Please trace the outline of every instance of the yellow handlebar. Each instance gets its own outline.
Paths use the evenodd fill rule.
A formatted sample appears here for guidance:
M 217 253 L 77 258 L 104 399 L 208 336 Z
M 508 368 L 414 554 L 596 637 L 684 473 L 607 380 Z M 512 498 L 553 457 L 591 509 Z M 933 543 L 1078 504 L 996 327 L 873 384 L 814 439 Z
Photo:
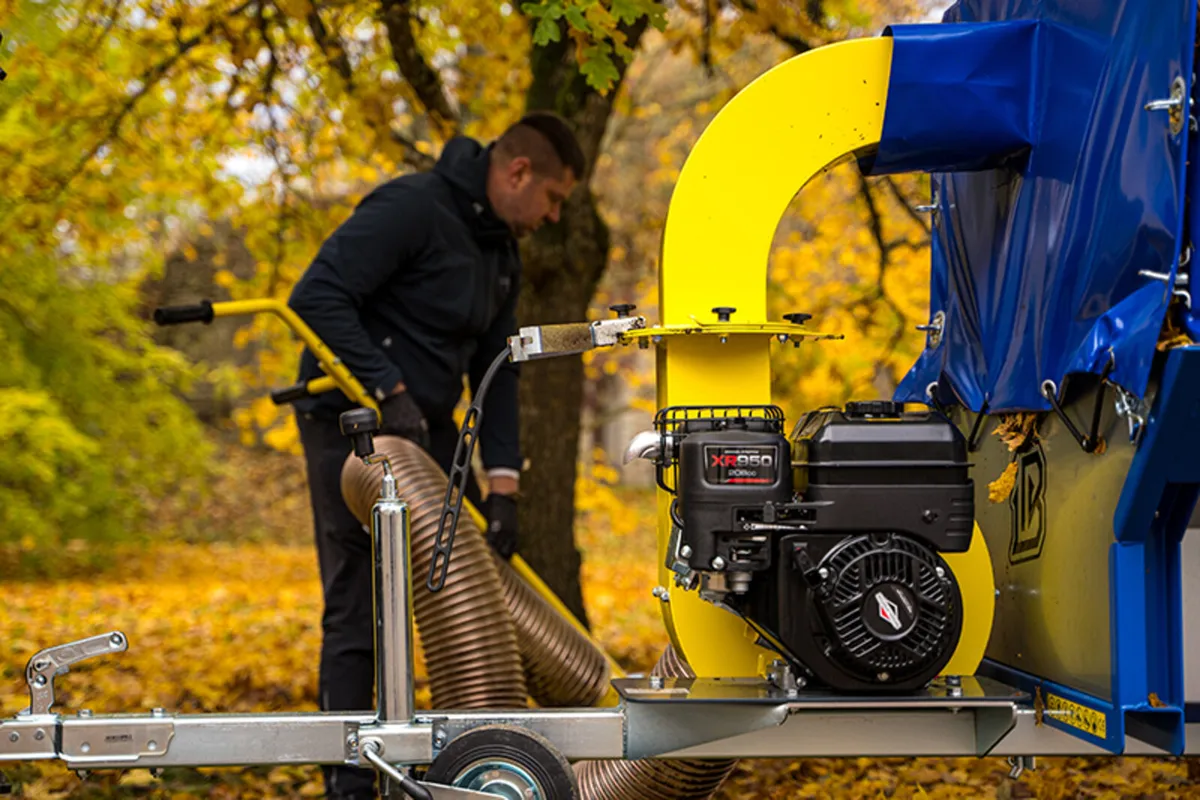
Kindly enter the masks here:
M 307 382 L 307 394 L 316 394 L 338 388 L 356 404 L 370 408 L 379 413 L 378 405 L 352 373 L 299 316 L 280 299 L 256 299 L 212 303 L 206 300 L 194 305 L 160 308 L 155 311 L 154 318 L 158 325 L 170 325 L 191 322 L 210 323 L 213 318 L 269 313 L 278 317 L 298 336 L 314 355 L 326 376 Z

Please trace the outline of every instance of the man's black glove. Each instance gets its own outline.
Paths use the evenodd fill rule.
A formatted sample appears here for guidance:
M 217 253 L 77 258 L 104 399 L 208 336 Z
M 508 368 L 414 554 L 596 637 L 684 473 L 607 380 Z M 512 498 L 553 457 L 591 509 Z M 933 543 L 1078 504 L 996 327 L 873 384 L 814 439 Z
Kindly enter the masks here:
M 427 420 L 407 390 L 386 397 L 380 404 L 381 422 L 380 435 L 393 435 L 411 440 L 427 451 L 430 445 Z
M 508 559 L 516 552 L 518 540 L 517 503 L 515 496 L 493 493 L 485 501 L 488 524 L 486 535 L 487 543 L 503 558 Z

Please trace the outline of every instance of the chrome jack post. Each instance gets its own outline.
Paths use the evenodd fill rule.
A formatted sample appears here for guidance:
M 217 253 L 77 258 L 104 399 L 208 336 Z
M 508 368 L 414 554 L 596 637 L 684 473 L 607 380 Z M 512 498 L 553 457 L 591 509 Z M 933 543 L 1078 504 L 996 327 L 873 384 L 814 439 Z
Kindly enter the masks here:
M 376 674 L 377 716 L 379 723 L 411 721 L 414 705 L 414 691 L 411 628 L 412 604 L 410 515 L 407 504 L 400 500 L 392 467 L 386 456 L 375 452 L 373 437 L 379 430 L 378 418 L 372 409 L 356 409 L 342 414 L 339 419 L 341 432 L 352 439 L 355 455 L 367 464 L 382 464 L 383 474 L 380 494 L 372 510 L 374 641 Z M 382 741 L 369 739 L 360 745 L 359 754 L 379 769 L 384 783 L 384 795 L 388 796 L 389 778 L 397 783 L 410 796 L 422 798 L 431 796 L 410 778 L 400 781 L 398 770 L 381 768 Z M 408 784 L 426 793 L 415 794 Z

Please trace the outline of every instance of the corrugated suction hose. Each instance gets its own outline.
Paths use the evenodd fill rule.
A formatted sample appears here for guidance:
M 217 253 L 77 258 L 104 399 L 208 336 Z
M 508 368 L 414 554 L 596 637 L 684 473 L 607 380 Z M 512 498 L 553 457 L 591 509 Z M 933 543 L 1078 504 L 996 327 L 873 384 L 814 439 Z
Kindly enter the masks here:
M 409 441 L 389 435 L 375 438 L 376 450 L 389 457 L 397 480 L 398 493 L 410 506 L 412 539 L 415 612 L 436 708 L 462 708 L 469 698 L 472 708 L 491 705 L 478 692 L 464 698 L 461 683 L 482 678 L 475 669 L 464 666 L 464 655 L 472 664 L 494 651 L 499 662 L 491 664 L 491 671 L 511 672 L 508 639 L 510 630 L 515 638 L 524 675 L 521 705 L 525 706 L 524 689 L 542 707 L 593 706 L 606 695 L 611 675 L 605 655 L 536 593 L 505 560 L 495 555 L 470 517 L 465 512 L 459 520 L 450 572 L 442 592 L 432 596 L 424 585 L 446 485 L 446 475 L 432 458 Z M 343 468 L 342 491 L 351 512 L 365 525 L 370 525 L 371 509 L 379 493 L 382 466 L 367 466 L 351 456 Z M 494 686 L 498 699 L 510 704 L 515 684 L 507 677 Z
M 423 579 L 428 572 L 446 481 L 445 475 L 429 455 L 405 439 L 389 436 L 376 437 L 375 450 L 388 456 L 394 472 L 399 495 L 410 507 L 414 615 L 425 655 L 433 707 L 451 709 L 528 707 L 528 694 L 512 616 L 502 600 L 502 587 L 492 552 L 478 531 L 460 523 L 452 561 L 443 590 L 436 594 L 428 592 Z M 342 470 L 342 493 L 351 512 L 365 525 L 370 526 L 372 508 L 379 494 L 383 468 L 379 465 L 366 466 L 351 453 Z
M 574 766 L 578 779 L 582 797 L 588 800 L 705 800 L 715 793 L 736 766 L 737 759 L 706 760 L 702 759 L 678 759 L 670 760 L 646 759 L 635 761 L 600 760 L 580 762 Z M 669 645 L 651 671 L 651 675 L 666 677 L 694 677 L 694 673 Z

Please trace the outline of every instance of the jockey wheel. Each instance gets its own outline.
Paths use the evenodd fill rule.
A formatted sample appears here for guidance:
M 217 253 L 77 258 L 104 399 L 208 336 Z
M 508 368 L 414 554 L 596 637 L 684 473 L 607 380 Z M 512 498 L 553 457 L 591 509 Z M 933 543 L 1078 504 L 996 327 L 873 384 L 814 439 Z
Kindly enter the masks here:
M 569 763 L 545 738 L 528 730 L 508 725 L 486 725 L 471 730 L 453 739 L 435 758 L 424 778 L 424 782 L 492 794 L 505 800 L 577 800 L 580 796 L 577 781 Z

